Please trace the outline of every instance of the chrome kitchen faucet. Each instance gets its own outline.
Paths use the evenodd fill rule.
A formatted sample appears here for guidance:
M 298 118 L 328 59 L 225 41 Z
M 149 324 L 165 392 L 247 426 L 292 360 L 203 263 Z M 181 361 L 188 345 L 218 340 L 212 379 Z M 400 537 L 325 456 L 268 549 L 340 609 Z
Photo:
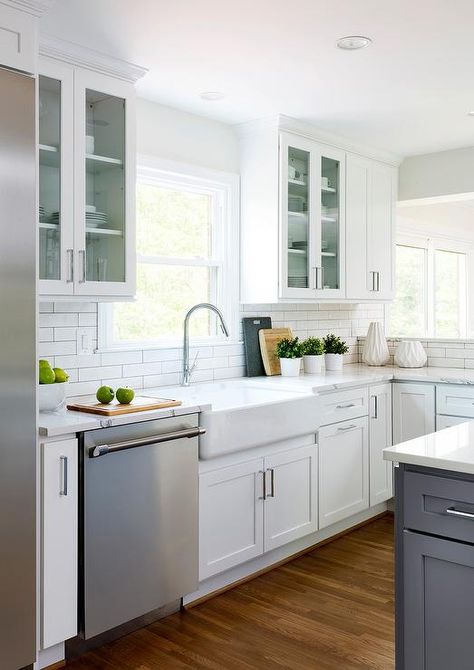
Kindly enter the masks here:
M 214 312 L 218 317 L 220 321 L 220 326 L 222 331 L 226 337 L 229 337 L 229 333 L 223 316 L 221 312 L 217 307 L 210 303 L 199 303 L 192 307 L 187 313 L 184 320 L 183 351 L 183 368 L 181 386 L 189 386 L 192 373 L 196 365 L 197 355 L 192 367 L 189 363 L 189 320 L 191 315 L 198 309 L 207 309 Z

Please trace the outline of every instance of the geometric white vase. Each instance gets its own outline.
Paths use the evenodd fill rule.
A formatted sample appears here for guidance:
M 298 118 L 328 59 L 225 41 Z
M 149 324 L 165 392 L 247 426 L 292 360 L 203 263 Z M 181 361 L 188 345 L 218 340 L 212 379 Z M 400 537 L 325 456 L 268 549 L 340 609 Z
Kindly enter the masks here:
M 401 341 L 398 346 L 394 358 L 395 364 L 400 367 L 409 368 L 416 368 L 423 367 L 427 361 L 427 356 L 423 347 L 419 341 Z
M 389 351 L 387 343 L 381 323 L 377 322 L 371 322 L 368 330 L 363 349 L 362 358 L 365 363 L 372 366 L 383 366 L 390 360 Z

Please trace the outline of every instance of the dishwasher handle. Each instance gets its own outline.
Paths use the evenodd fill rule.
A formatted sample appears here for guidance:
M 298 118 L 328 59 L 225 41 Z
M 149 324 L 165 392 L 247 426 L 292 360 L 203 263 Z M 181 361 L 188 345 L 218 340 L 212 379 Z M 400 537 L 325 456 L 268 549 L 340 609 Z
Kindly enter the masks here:
M 202 435 L 206 432 L 204 428 L 198 427 L 189 428 L 168 433 L 165 433 L 144 438 L 140 438 L 132 440 L 115 443 L 111 445 L 104 444 L 94 446 L 89 449 L 89 458 L 96 458 L 120 451 L 161 443 L 184 438 L 193 438 Z

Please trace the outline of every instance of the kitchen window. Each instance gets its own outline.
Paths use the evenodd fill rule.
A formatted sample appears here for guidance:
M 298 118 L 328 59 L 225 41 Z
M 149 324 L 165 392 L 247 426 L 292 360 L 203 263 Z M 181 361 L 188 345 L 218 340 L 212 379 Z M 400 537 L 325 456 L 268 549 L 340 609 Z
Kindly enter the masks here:
M 390 308 L 389 331 L 391 336 L 400 337 L 464 338 L 468 336 L 469 284 L 470 280 L 468 270 L 471 250 L 469 245 L 455 240 L 427 238 L 412 236 L 404 236 L 399 238 L 396 248 L 396 296 L 393 304 Z
M 139 162 L 136 193 L 137 290 L 136 301 L 105 305 L 100 308 L 99 331 L 99 349 L 137 348 L 152 346 L 175 346 L 181 343 L 184 317 L 189 308 L 199 302 L 211 302 L 221 309 L 236 339 L 238 332 L 238 277 L 239 263 L 238 206 L 238 176 L 143 157 Z M 191 337 L 196 342 L 210 342 L 222 339 L 214 314 L 203 310 L 192 316 Z

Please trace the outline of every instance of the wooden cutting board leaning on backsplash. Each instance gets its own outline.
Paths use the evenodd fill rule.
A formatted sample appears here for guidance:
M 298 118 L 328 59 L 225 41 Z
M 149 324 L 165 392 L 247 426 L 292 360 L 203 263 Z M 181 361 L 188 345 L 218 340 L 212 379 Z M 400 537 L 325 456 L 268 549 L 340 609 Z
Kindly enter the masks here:
M 280 362 L 276 354 L 276 347 L 278 342 L 283 339 L 293 339 L 293 335 L 290 328 L 272 328 L 270 329 L 263 329 L 259 331 L 259 338 L 261 351 L 265 372 L 267 376 L 277 375 L 281 374 Z

